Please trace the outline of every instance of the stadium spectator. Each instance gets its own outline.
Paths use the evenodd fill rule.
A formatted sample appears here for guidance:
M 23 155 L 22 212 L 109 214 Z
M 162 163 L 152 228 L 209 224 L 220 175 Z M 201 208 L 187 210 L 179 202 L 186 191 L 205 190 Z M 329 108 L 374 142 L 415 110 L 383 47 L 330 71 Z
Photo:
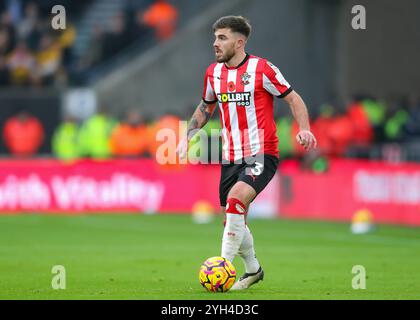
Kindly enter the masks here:
M 403 131 L 404 129 L 405 140 L 411 140 L 416 138 L 420 138 L 420 99 L 414 95 L 413 95 L 409 97 L 408 107 L 409 105 L 408 112 L 408 117 L 407 121 L 404 125 Z
M 351 145 L 354 132 L 354 128 L 352 122 L 350 118 L 346 113 L 342 112 L 341 114 L 336 115 L 329 125 L 327 133 L 332 145 L 331 155 L 337 157 L 341 157 L 345 155 L 347 148 Z
M 354 131 L 352 140 L 352 144 L 363 147 L 370 145 L 372 141 L 373 137 L 373 128 L 370 122 L 367 114 L 363 106 L 360 102 L 352 102 L 347 108 L 347 114 L 351 121 L 352 122 Z
M 331 140 L 328 134 L 330 125 L 333 121 L 334 113 L 334 106 L 327 104 L 323 104 L 320 108 L 320 113 L 318 117 L 314 121 L 312 127 L 314 133 L 318 138 L 318 144 L 317 148 L 320 150 L 321 154 L 327 155 L 331 155 L 333 150 L 333 145 Z
M 16 45 L 16 38 L 17 40 L 15 29 L 13 25 L 11 15 L 7 12 L 2 12 L 0 18 L 0 29 L 4 31 L 7 35 L 7 45 L 6 50 L 5 48 L 6 53 L 10 53 Z
M 29 156 L 35 154 L 38 150 L 42 143 L 44 138 L 44 130 L 40 121 L 34 116 L 25 111 L 20 111 L 17 115 L 13 116 L 7 120 L 3 129 L 3 138 L 6 145 L 11 154 L 18 156 Z
M 78 138 L 79 128 L 77 123 L 74 118 L 68 117 L 57 127 L 53 135 L 52 140 L 52 148 L 54 155 L 58 158 L 65 160 L 70 160 L 75 159 L 79 157 Z
M 164 0 L 156 0 L 154 4 L 147 8 L 143 15 L 143 20 L 144 24 L 154 29 L 157 40 L 166 40 L 172 37 L 176 29 L 177 24 L 178 20 L 178 10 L 168 2 Z
M 4 57 L 0 56 L 0 86 L 4 86 L 8 84 L 9 78 L 9 73 L 7 68 L 6 61 Z
M 21 39 L 26 39 L 31 36 L 32 32 L 39 28 L 39 23 L 41 19 L 40 17 L 38 5 L 34 2 L 29 2 L 25 7 L 24 12 L 24 16 L 22 20 L 17 24 L 16 23 L 18 36 Z
M 148 152 L 152 157 L 155 157 L 157 152 L 159 148 L 163 143 L 162 141 L 157 141 L 157 135 L 161 130 L 168 129 L 175 134 L 174 136 L 177 143 L 179 139 L 180 123 L 181 120 L 177 115 L 167 114 L 158 119 L 155 123 L 149 125 L 148 130 Z M 159 155 L 162 156 L 162 154 Z
M 13 46 L 12 41 L 11 41 L 9 32 L 8 32 L 7 28 L 0 28 L 0 56 L 4 56 L 3 57 L 7 55 L 13 50 Z
M 57 37 L 57 41 L 62 51 L 62 58 L 63 66 L 67 68 L 70 68 L 72 61 L 72 47 L 74 44 L 77 34 L 77 32 L 75 26 L 71 23 L 67 23 L 66 27 L 64 30 L 60 30 L 60 31 Z
M 132 41 L 138 41 L 138 42 L 142 41 L 151 35 L 151 34 L 153 30 L 150 26 L 146 24 L 143 18 L 144 14 L 144 9 L 138 9 L 135 14 L 134 18 L 131 24 L 130 33 L 131 42 Z
M 392 111 L 392 112 L 385 121 L 384 130 L 386 141 L 400 141 L 404 135 L 403 129 L 406 125 L 409 119 L 409 116 L 406 110 L 402 109 L 397 109 Z
M 15 49 L 11 53 L 8 57 L 6 63 L 10 73 L 10 83 L 16 85 L 26 85 L 30 84 L 34 82 L 34 75 L 36 68 L 36 63 L 35 59 L 31 53 L 28 49 L 26 43 L 22 41 L 20 41 Z
M 44 34 L 41 40 L 39 50 L 36 56 L 37 63 L 37 67 L 36 74 L 38 80 L 43 84 L 50 85 L 54 83 L 54 79 L 60 67 L 61 60 L 62 56 L 62 52 L 60 46 L 58 42 L 54 41 L 53 37 L 49 34 Z
M 297 122 L 296 121 L 292 121 L 291 134 L 292 135 L 291 137 L 293 149 L 293 153 L 295 156 L 302 157 L 305 155 L 305 151 L 298 142 L 295 138 L 299 131 L 299 126 Z
M 20 23 L 22 18 L 22 13 L 23 1 L 21 0 L 6 0 L 4 9 L 10 14 L 11 19 L 12 23 L 16 25 Z
M 31 31 L 30 32 L 26 37 L 22 38 L 24 40 L 28 47 L 32 52 L 36 52 L 38 50 L 41 39 L 44 33 L 44 26 L 41 20 L 38 20 Z
M 312 150 L 303 156 L 302 160 L 300 164 L 300 168 L 305 171 L 312 171 L 312 172 L 320 174 L 325 172 L 328 171 L 329 167 L 329 161 L 327 156 L 322 153 L 320 149 L 314 149 L 316 150 Z
M 155 0 L 127 0 L 125 1 L 126 5 L 126 11 L 129 12 L 135 12 L 138 10 L 143 10 L 153 4 Z
M 77 64 L 77 72 L 73 75 L 75 80 L 82 83 L 86 77 L 86 74 L 89 72 L 90 68 L 94 67 L 103 60 L 104 49 L 104 31 L 101 25 L 95 24 L 92 33 L 92 37 L 90 41 L 86 50 Z
M 283 117 L 279 117 L 276 122 L 276 129 L 278 137 L 278 142 L 279 154 L 280 158 L 286 158 L 290 156 L 294 153 L 293 138 L 291 131 L 292 131 L 292 127 L 293 119 L 288 116 Z
M 111 153 L 110 145 L 109 141 L 112 131 L 116 125 L 116 121 L 112 117 L 108 115 L 105 109 L 100 109 L 99 112 L 88 119 L 83 123 L 80 129 L 78 137 L 78 142 L 80 153 L 82 156 L 100 159 L 110 158 Z
M 147 149 L 147 128 L 142 119 L 138 111 L 134 109 L 128 111 L 123 121 L 115 127 L 111 135 L 110 144 L 113 155 L 121 157 L 136 157 L 145 153 Z
M 370 123 L 373 128 L 374 132 L 374 137 L 376 142 L 381 142 L 383 139 L 383 129 L 385 118 L 386 109 L 385 105 L 381 102 L 372 98 L 368 98 L 363 100 L 362 98 L 361 103 L 368 117 Z
M 125 16 L 123 12 L 118 12 L 112 19 L 109 29 L 104 36 L 103 57 L 109 58 L 113 56 L 127 46 L 129 42 L 129 33 L 127 29 L 127 24 Z

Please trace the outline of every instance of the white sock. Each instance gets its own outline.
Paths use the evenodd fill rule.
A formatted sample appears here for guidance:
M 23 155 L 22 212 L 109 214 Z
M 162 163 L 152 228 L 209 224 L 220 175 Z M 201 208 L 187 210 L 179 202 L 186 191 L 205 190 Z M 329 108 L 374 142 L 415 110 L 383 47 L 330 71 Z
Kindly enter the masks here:
M 260 266 L 255 253 L 253 237 L 251 232 L 247 225 L 245 227 L 245 231 L 243 239 L 239 249 L 239 254 L 243 261 L 245 265 L 246 274 L 247 273 L 256 273 L 258 270 Z
M 221 256 L 225 258 L 231 262 L 233 262 L 234 257 L 238 254 L 239 248 L 243 240 L 244 235 L 245 231 L 245 222 L 244 215 L 240 214 L 236 214 L 226 213 L 226 224 L 224 230 L 223 238 L 222 243 L 222 249 Z

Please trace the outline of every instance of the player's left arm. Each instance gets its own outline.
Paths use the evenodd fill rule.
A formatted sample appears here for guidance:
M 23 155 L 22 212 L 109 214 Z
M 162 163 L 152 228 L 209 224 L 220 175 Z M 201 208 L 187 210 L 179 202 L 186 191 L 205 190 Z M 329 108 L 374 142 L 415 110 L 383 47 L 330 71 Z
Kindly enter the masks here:
M 307 150 L 311 149 L 316 148 L 317 144 L 317 140 L 310 130 L 310 124 L 308 112 L 307 108 L 302 98 L 297 92 L 293 90 L 283 98 L 288 104 L 294 117 L 297 122 L 299 127 L 299 131 L 296 137 L 297 141 Z
M 305 103 L 298 93 L 294 91 L 290 85 L 286 80 L 278 68 L 269 61 L 265 61 L 263 72 L 263 86 L 269 93 L 280 98 L 283 98 L 289 105 L 293 115 L 299 126 L 299 132 L 296 137 L 297 141 L 307 150 L 309 150 L 316 147 L 317 143 L 316 139 L 310 130 L 309 118 L 307 109 Z

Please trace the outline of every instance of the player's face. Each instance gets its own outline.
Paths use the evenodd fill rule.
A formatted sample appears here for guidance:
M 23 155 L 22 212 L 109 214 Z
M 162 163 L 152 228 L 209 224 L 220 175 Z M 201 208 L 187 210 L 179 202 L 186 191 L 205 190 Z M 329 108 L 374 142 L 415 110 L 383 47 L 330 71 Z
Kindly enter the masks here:
M 236 53 L 236 46 L 237 38 L 235 34 L 229 29 L 219 29 L 215 31 L 215 40 L 213 44 L 215 51 L 215 55 L 216 61 L 220 63 L 224 62 L 228 62 Z

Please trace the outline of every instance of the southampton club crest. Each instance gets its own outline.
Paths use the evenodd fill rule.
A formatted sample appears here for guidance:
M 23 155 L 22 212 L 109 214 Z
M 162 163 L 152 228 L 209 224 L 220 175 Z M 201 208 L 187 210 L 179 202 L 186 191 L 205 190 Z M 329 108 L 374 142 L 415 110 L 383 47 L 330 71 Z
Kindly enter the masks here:
M 252 77 L 246 72 L 242 74 L 241 77 L 241 84 L 244 85 L 248 85 L 250 83 L 249 80 Z

